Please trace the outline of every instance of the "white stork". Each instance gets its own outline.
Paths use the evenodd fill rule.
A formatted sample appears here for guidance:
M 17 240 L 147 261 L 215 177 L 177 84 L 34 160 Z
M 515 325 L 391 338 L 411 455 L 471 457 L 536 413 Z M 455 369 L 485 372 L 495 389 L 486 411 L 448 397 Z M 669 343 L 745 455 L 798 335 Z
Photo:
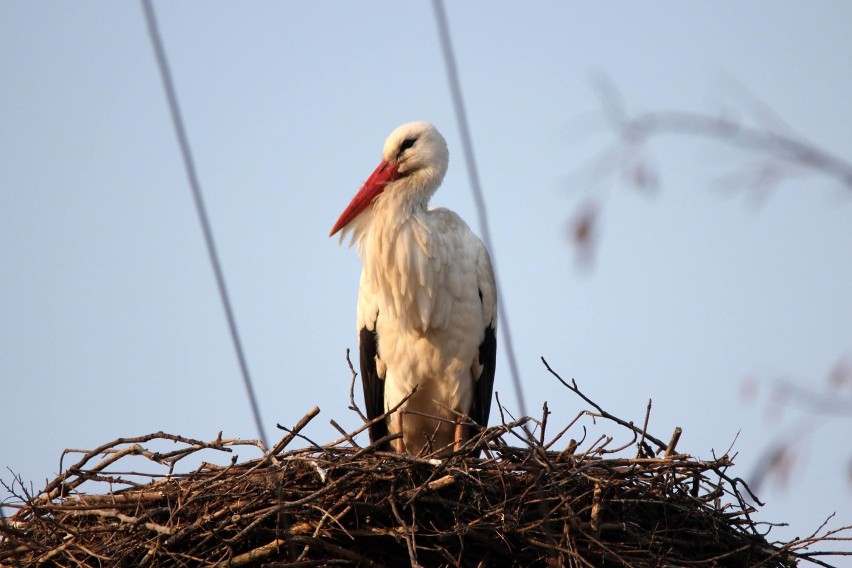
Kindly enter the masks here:
M 471 435 L 460 423 L 466 416 L 485 428 L 489 415 L 495 370 L 497 310 L 495 283 L 491 262 L 485 246 L 458 215 L 444 208 L 428 209 L 429 200 L 441 184 L 448 167 L 447 142 L 432 124 L 425 122 L 414 122 L 397 127 L 385 141 L 381 162 L 333 226 L 329 236 L 341 231 L 341 242 L 350 231 L 363 262 L 357 312 L 361 370 L 367 415 L 372 421 L 415 392 L 397 411 L 370 428 L 371 442 L 402 431 L 402 438 L 393 441 L 394 451 L 416 454 L 456 449 Z

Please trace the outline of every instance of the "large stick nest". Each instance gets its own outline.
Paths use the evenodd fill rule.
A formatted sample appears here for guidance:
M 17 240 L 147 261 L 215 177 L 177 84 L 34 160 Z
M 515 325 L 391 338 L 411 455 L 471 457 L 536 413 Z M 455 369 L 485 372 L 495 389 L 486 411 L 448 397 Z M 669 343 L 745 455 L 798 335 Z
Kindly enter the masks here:
M 573 382 L 564 384 L 592 406 L 548 439 L 546 406 L 542 419 L 509 420 L 481 432 L 460 450 L 438 458 L 408 456 L 376 451 L 375 446 L 359 447 L 354 439 L 366 426 L 321 447 L 299 433 L 319 411 L 314 408 L 270 450 L 257 441 L 218 439 L 208 443 L 162 433 L 119 439 L 91 451 L 33 496 L 17 478 L 11 485 L 19 499 L 16 514 L 0 523 L 0 565 L 46 564 L 63 566 L 166 565 L 170 566 L 327 565 L 519 566 L 636 567 L 678 566 L 789 567 L 803 558 L 827 567 L 808 547 L 829 540 L 848 540 L 848 527 L 785 543 L 769 542 L 742 493 L 746 485 L 726 473 L 732 462 L 727 454 L 706 462 L 675 452 L 679 429 L 667 444 L 632 424 L 612 416 L 582 394 Z M 258 459 L 225 465 L 203 463 L 190 473 L 176 473 L 180 460 L 196 460 L 210 452 L 231 452 L 238 446 L 256 446 L 263 454 Z M 579 422 L 595 418 L 609 420 L 629 436 L 617 449 L 611 437 L 565 441 L 569 431 L 586 429 Z M 142 457 L 167 469 L 157 474 L 125 469 Z M 305 449 L 287 449 L 296 437 L 309 442 Z M 176 449 L 154 451 L 169 441 Z M 95 491 L 80 491 L 81 484 L 95 485 Z

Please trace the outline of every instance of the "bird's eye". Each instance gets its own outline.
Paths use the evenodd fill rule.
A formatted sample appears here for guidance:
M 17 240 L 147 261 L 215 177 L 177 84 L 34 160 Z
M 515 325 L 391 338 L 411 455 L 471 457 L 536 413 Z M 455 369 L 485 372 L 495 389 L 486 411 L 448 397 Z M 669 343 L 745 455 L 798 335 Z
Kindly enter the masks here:
M 403 153 L 406 150 L 410 148 L 414 145 L 417 140 L 416 138 L 409 138 L 404 140 L 400 147 L 399 154 Z

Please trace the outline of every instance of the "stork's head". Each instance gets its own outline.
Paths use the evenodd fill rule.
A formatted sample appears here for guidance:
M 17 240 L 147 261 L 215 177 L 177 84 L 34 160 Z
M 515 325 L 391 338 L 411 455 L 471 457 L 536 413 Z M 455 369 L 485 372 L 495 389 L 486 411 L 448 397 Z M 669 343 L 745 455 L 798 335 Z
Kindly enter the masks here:
M 388 137 L 383 147 L 382 161 L 349 204 L 331 230 L 330 237 L 348 225 L 375 202 L 381 199 L 395 198 L 400 202 L 425 206 L 442 181 L 448 167 L 448 151 L 446 141 L 433 125 L 427 122 L 412 122 L 398 127 Z

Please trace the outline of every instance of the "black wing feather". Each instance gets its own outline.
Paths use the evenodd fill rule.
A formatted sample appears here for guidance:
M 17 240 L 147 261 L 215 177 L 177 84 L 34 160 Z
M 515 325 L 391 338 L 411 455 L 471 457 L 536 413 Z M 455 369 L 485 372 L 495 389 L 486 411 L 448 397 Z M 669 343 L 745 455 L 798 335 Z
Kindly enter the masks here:
M 470 413 L 471 419 L 486 429 L 491 405 L 496 363 L 496 339 L 495 328 L 490 325 L 485 328 L 485 335 L 479 350 L 479 362 L 483 367 L 481 375 L 476 382 L 473 402 Z
M 376 364 L 377 346 L 377 334 L 375 330 L 368 330 L 365 326 L 359 333 L 360 361 L 361 373 L 367 419 L 372 420 L 385 413 L 384 394 L 384 382 L 378 375 Z M 389 434 L 386 421 L 382 420 L 369 427 L 369 434 L 371 443 Z M 389 443 L 378 449 L 389 450 Z

